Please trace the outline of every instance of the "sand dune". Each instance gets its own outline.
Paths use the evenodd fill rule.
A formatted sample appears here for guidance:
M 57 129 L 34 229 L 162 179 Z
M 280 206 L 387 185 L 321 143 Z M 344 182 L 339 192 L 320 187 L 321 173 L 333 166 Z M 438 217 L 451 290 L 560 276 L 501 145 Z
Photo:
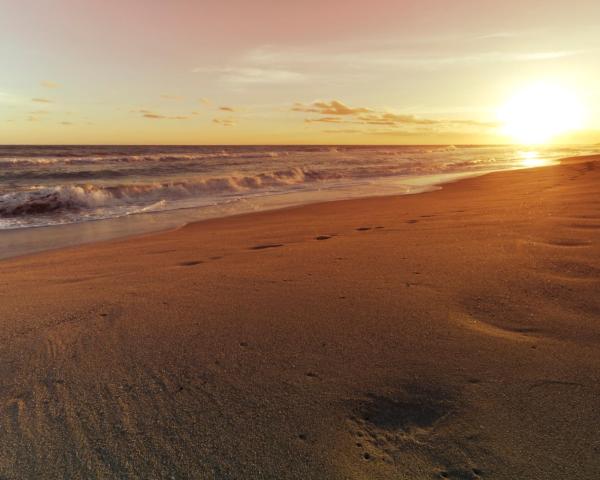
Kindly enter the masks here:
M 440 191 L 417 195 L 343 201 L 207 221 L 167 233 L 67 249 L 0 262 L 0 479 L 70 478 L 361 479 L 598 479 L 600 462 L 600 157 L 567 160 L 561 166 L 497 173 L 444 186 Z

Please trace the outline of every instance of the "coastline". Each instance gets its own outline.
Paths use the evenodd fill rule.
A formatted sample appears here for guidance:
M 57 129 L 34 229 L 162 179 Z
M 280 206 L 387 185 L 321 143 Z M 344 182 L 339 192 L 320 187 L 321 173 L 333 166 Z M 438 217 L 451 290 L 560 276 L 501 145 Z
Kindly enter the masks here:
M 49 225 L 14 229 L 0 230 L 0 247 L 5 244 L 0 253 L 0 260 L 91 244 L 122 239 L 143 237 L 147 235 L 158 234 L 182 228 L 187 225 L 213 219 L 258 214 L 264 212 L 354 199 L 412 195 L 435 191 L 444 185 L 470 178 L 489 174 L 495 171 L 474 172 L 437 175 L 441 178 L 438 182 L 424 184 L 421 190 L 415 188 L 414 192 L 359 195 L 353 198 L 349 193 L 337 199 L 337 191 L 325 192 L 333 195 L 333 199 L 318 198 L 323 192 L 291 193 L 260 197 L 255 198 L 257 205 L 253 206 L 247 211 L 234 212 L 216 211 L 207 215 L 201 207 L 192 207 L 183 209 L 141 213 L 132 215 L 106 219 L 98 219 L 60 225 Z M 415 177 L 408 180 L 419 183 L 420 177 Z M 309 199 L 316 194 L 318 199 Z
M 0 474 L 9 478 L 77 478 L 146 477 L 386 479 L 390 478 L 513 479 L 565 478 L 594 479 L 598 470 L 600 371 L 600 155 L 533 169 L 496 172 L 443 185 L 443 189 L 421 194 L 341 200 L 193 222 L 176 230 L 102 242 L 2 260 L 0 348 L 0 423 L 5 434 L 0 442 Z

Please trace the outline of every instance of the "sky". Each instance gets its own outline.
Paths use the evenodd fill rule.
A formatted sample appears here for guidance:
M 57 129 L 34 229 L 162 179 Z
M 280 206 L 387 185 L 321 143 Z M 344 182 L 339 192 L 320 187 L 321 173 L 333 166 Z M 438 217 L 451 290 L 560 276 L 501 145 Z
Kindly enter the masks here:
M 581 122 L 569 130 L 554 135 L 549 141 L 560 143 L 600 143 L 600 3 L 596 0 L 567 1 L 547 0 L 308 0 L 300 1 L 283 0 L 0 0 L 0 144 L 448 144 L 515 143 L 516 137 L 506 132 L 500 110 L 521 91 L 537 84 L 553 84 L 570 93 L 581 107 Z M 549 95 L 538 103 L 545 119 L 565 116 Z

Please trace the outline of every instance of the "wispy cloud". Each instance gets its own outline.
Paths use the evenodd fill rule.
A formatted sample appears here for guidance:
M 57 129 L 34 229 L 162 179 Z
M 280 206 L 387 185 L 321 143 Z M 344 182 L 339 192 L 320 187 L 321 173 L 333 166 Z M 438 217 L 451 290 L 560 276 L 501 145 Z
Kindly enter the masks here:
M 308 105 L 303 104 L 297 101 L 292 108 L 292 111 L 298 112 L 317 113 L 325 115 L 352 115 L 371 112 L 373 110 L 363 107 L 351 107 L 338 100 L 333 100 L 329 102 L 321 101 L 316 101 Z
M 372 44 L 365 48 L 350 49 L 338 46 L 328 49 L 308 49 L 263 47 L 250 51 L 240 59 L 240 63 L 251 68 L 293 71 L 305 77 L 309 77 L 318 71 L 320 76 L 331 75 L 335 78 L 345 74 L 379 74 L 384 70 L 428 70 L 455 66 L 497 63 L 512 63 L 555 60 L 580 55 L 588 51 L 562 49 L 550 50 L 496 49 L 484 48 L 478 49 L 471 47 L 459 54 L 449 52 L 443 43 L 426 46 L 408 48 L 406 45 L 389 45 L 385 43 L 381 45 Z M 487 38 L 505 38 L 514 34 L 508 32 L 487 35 Z
M 470 35 L 412 43 L 381 40 L 357 43 L 333 43 L 317 47 L 263 46 L 249 50 L 235 58 L 228 59 L 226 63 L 197 67 L 192 71 L 205 77 L 242 89 L 255 85 L 270 85 L 287 86 L 312 82 L 325 85 L 334 84 L 352 84 L 357 81 L 382 80 L 391 75 L 401 75 L 411 72 L 446 70 L 472 66 L 496 66 L 523 63 L 555 61 L 583 54 L 588 50 L 562 49 L 527 49 L 513 41 L 514 45 L 508 45 L 507 39 L 522 36 L 524 32 L 499 31 L 477 36 Z M 458 43 L 459 47 L 451 48 Z
M 131 110 L 130 113 L 139 113 L 143 118 L 157 120 L 186 120 L 190 118 L 189 116 L 185 115 L 165 115 L 158 113 L 145 109 L 139 109 L 137 110 Z
M 53 103 L 53 100 L 52 100 L 45 98 L 32 98 L 31 100 L 32 102 L 41 103 Z
M 404 115 L 385 112 L 383 113 L 378 113 L 358 116 L 357 119 L 363 123 L 374 125 L 389 125 L 404 124 L 427 125 L 439 124 L 441 121 L 423 118 L 419 118 L 413 115 Z
M 52 81 L 46 80 L 44 80 L 40 82 L 40 85 L 45 88 L 52 89 L 56 89 L 60 87 L 60 84 L 57 83 Z
M 305 118 L 304 122 L 310 124 L 326 123 L 383 127 L 395 129 L 401 127 L 407 127 L 413 131 L 417 129 L 432 131 L 436 128 L 444 129 L 458 126 L 475 128 L 480 130 L 497 127 L 497 122 L 485 122 L 469 119 L 445 119 L 425 118 L 410 114 L 402 114 L 386 111 L 379 111 L 375 108 L 365 107 L 351 107 L 338 100 L 327 102 L 318 100 L 307 105 L 296 101 L 291 109 L 295 112 L 306 113 L 317 113 L 329 116 Z
M 307 76 L 299 72 L 288 69 L 241 65 L 239 66 L 227 66 L 197 67 L 192 70 L 196 73 L 203 73 L 217 76 L 223 81 L 238 84 L 265 84 L 288 83 L 303 81 Z
M 337 117 L 323 117 L 319 118 L 310 118 L 304 119 L 305 123 L 342 123 L 343 121 L 341 118 Z
M 229 112 L 233 112 L 235 111 L 234 108 L 227 106 L 223 106 L 219 107 L 219 110 Z
M 229 127 L 237 125 L 236 124 L 235 120 L 231 119 L 219 118 L 213 118 L 213 123 L 226 127 Z
M 468 37 L 468 39 L 479 40 L 505 39 L 510 38 L 515 38 L 523 36 L 525 32 L 505 31 L 498 31 L 494 32 L 485 34 L 477 35 L 473 37 Z
M 141 116 L 148 119 L 152 119 L 179 120 L 186 120 L 190 117 L 183 115 L 169 116 L 160 114 L 152 113 L 145 113 Z

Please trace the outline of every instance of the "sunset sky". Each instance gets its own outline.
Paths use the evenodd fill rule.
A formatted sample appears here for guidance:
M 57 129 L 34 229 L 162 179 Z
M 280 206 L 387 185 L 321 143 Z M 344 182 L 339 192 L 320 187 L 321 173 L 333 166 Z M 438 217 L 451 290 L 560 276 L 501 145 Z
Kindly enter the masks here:
M 502 128 L 500 110 L 519 92 L 535 84 L 558 85 L 581 105 L 581 122 L 569 131 L 552 137 L 553 142 L 600 143 L 600 2 L 594 0 L 575 2 L 551 0 L 468 1 L 464 0 L 337 0 L 305 1 L 249 0 L 196 1 L 186 0 L 0 0 L 0 143 L 199 144 L 239 144 L 340 143 L 359 144 L 512 143 L 516 140 Z M 540 100 L 546 118 L 565 113 L 549 98 Z

